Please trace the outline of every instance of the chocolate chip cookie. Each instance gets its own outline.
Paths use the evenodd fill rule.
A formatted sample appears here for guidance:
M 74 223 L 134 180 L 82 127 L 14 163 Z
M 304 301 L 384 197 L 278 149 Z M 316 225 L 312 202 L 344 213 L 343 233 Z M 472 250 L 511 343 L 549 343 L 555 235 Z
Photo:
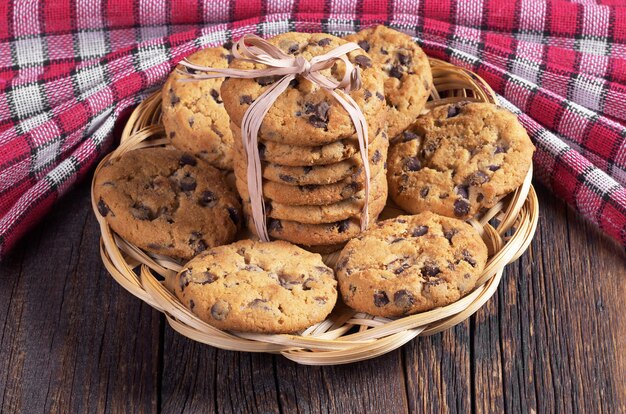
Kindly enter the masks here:
M 323 263 L 320 255 L 308 252 L 287 242 L 279 241 L 265 243 L 248 240 L 242 240 L 235 243 L 210 249 L 187 263 L 177 276 L 175 292 L 180 301 L 202 320 L 219 329 L 263 333 L 288 333 L 300 331 L 324 320 L 334 307 L 337 298 L 336 283 L 332 270 Z
M 387 121 L 389 136 L 392 138 L 409 126 L 423 110 L 431 91 L 433 80 L 429 62 L 427 56 L 411 37 L 405 34 L 381 25 L 379 25 L 345 37 L 346 41 L 355 42 L 372 57 L 373 66 L 382 72 L 384 80 L 384 95 L 388 110 Z
M 473 289 L 485 266 L 488 253 L 487 248 L 480 236 L 472 226 L 459 220 L 445 217 L 428 212 L 412 216 L 402 216 L 380 222 L 356 238 L 349 241 L 340 254 L 336 267 L 340 290 L 345 303 L 354 309 L 374 315 L 389 317 L 407 315 L 428 310 L 455 302 Z
M 115 232 L 126 240 L 147 251 L 176 258 L 188 259 L 208 248 L 232 242 L 243 221 L 241 207 L 237 197 L 225 182 L 221 172 L 202 160 L 182 151 L 160 147 L 134 150 L 108 161 L 98 173 L 94 186 L 94 198 L 98 211 Z
M 191 82 L 182 80 L 189 78 L 175 70 L 170 75 L 162 91 L 162 121 L 167 135 L 174 146 L 183 151 L 189 152 L 205 160 L 215 167 L 226 170 L 232 170 L 233 144 L 232 132 L 229 127 L 229 119 L 219 93 L 223 79 L 219 78 Z M 196 64 L 218 68 L 226 68 L 232 57 L 229 50 L 222 47 L 204 49 L 189 56 L 188 60 Z M 178 65 L 180 71 L 194 73 L 195 71 Z
M 303 167 L 329 165 L 346 160 L 358 154 L 360 150 L 358 141 L 351 139 L 343 139 L 326 145 L 314 146 L 289 145 L 272 142 L 259 142 L 258 147 L 261 160 L 271 163 L 286 166 Z M 235 125 L 231 122 L 230 126 L 234 136 L 236 153 L 243 154 L 243 148 L 240 128 Z M 388 141 L 386 132 L 382 130 L 379 138 L 370 143 L 371 148 L 377 148 L 377 145 L 387 145 L 385 144 L 376 142 L 380 139 Z
M 475 216 L 482 208 L 492 207 L 501 198 L 521 185 L 531 165 L 534 148 L 527 133 L 514 114 L 493 104 L 464 102 L 440 106 L 420 118 L 392 142 L 388 158 L 388 176 L 390 197 L 402 208 L 411 213 L 430 211 L 447 216 L 465 219 Z
M 329 144 L 341 139 L 356 138 L 355 128 L 347 112 L 328 90 L 298 76 L 276 100 L 265 116 L 259 132 L 260 140 L 302 146 L 313 146 Z M 369 139 L 370 143 L 383 128 L 386 116 L 382 73 L 373 67 L 371 58 L 360 48 L 347 54 L 350 61 L 360 68 L 362 87 L 349 93 L 364 114 L 368 125 Z M 253 102 L 280 77 L 263 77 L 254 79 L 243 79 L 229 78 L 222 84 L 221 93 L 225 107 L 231 119 L 237 126 L 241 126 L 243 115 Z M 324 54 L 348 42 L 332 35 L 317 33 L 283 33 L 267 40 L 291 56 L 308 59 Z M 229 67 L 238 69 L 263 69 L 265 65 L 234 59 Z M 345 67 L 341 64 L 337 64 L 332 67 L 319 72 L 328 77 L 342 78 Z

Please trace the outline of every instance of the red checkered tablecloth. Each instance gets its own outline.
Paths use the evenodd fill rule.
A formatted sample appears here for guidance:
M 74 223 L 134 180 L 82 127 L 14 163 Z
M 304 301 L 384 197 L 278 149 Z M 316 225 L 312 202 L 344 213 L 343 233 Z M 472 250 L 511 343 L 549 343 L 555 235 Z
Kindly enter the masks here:
M 517 113 L 538 148 L 534 159 L 536 178 L 606 233 L 626 246 L 626 6 L 622 1 L 508 0 L 389 0 L 271 0 L 173 0 L 159 1 L 83 0 L 0 0 L 0 99 L 0 255 L 6 253 L 27 229 L 47 214 L 57 199 L 88 173 L 101 156 L 111 149 L 114 124 L 121 114 L 158 88 L 179 60 L 202 47 L 220 44 L 249 32 L 266 37 L 285 31 L 326 32 L 341 35 L 375 24 L 385 24 L 414 36 L 429 55 L 473 70 L 486 79 L 500 96 L 503 105 Z

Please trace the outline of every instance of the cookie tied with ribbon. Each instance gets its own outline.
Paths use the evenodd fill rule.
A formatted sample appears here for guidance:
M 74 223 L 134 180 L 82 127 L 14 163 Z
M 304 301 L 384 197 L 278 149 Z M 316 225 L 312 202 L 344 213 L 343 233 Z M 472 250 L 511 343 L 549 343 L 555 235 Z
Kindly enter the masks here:
M 188 80 L 227 77 L 222 89 L 222 99 L 231 119 L 241 127 L 243 145 L 248 161 L 246 174 L 254 226 L 260 239 L 269 242 L 263 197 L 261 164 L 258 146 L 260 133 L 267 140 L 293 145 L 322 145 L 333 140 L 357 138 L 363 163 L 365 200 L 368 200 L 371 174 L 367 157 L 369 141 L 381 130 L 384 120 L 380 115 L 384 108 L 384 98 L 382 94 L 382 81 L 373 70 L 370 58 L 357 44 L 348 42 L 330 35 L 316 34 L 286 33 L 267 40 L 253 35 L 245 35 L 233 45 L 232 52 L 235 59 L 227 69 L 211 68 L 184 61 L 180 64 L 187 68 Z M 305 118 L 302 114 L 309 113 L 310 100 L 324 103 L 326 115 L 321 123 L 312 115 Z M 368 203 L 364 202 L 361 216 L 361 229 L 368 227 Z M 251 94 L 241 96 L 243 90 Z

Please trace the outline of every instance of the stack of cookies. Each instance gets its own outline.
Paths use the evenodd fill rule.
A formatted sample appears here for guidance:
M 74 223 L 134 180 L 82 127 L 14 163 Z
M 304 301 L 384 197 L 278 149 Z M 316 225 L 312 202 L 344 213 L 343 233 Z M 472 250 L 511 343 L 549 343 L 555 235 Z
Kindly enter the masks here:
M 258 135 L 259 145 L 258 150 L 262 162 L 263 190 L 268 232 L 272 238 L 290 241 L 319 252 L 333 251 L 361 232 L 361 214 L 365 201 L 365 176 L 362 157 L 353 124 L 344 108 L 324 89 L 298 76 L 276 101 L 265 117 Z M 386 205 L 387 196 L 386 163 L 388 144 L 388 128 L 394 134 L 406 128 L 421 112 L 430 92 L 432 77 L 426 56 L 410 37 L 382 26 L 359 33 L 358 37 L 344 40 L 325 34 L 286 33 L 268 40 L 289 54 L 307 59 L 323 54 L 349 41 L 357 42 L 362 48 L 347 54 L 352 63 L 360 68 L 363 86 L 350 94 L 359 106 L 367 121 L 369 149 L 367 157 L 370 169 L 369 196 L 369 220 L 374 221 Z M 230 117 L 235 144 L 234 163 L 237 187 L 242 198 L 249 228 L 254 232 L 247 179 L 247 159 L 241 138 L 241 121 L 247 109 L 277 78 L 268 77 L 253 79 L 227 79 L 221 89 L 224 106 Z M 234 60 L 229 67 L 240 69 L 261 69 L 263 65 Z M 327 76 L 341 77 L 343 68 L 335 67 L 325 71 Z
M 329 91 L 301 77 L 297 77 L 272 105 L 264 119 L 258 135 L 260 157 L 262 161 L 263 191 L 267 220 L 268 233 L 272 238 L 286 240 L 317 251 L 335 249 L 360 232 L 360 218 L 365 199 L 365 173 L 354 126 L 347 112 Z M 370 180 L 369 204 L 370 220 L 374 221 L 385 205 L 387 196 L 386 163 L 388 140 L 385 129 L 386 111 L 383 76 L 372 64 L 372 59 L 364 50 L 358 49 L 348 54 L 350 61 L 361 70 L 362 88 L 350 93 L 364 115 L 368 125 Z M 247 178 L 247 159 L 241 139 L 241 123 L 246 110 L 266 89 L 281 77 L 266 77 L 253 79 L 226 79 L 220 92 L 230 119 L 235 143 L 234 165 L 237 187 L 242 198 L 249 228 L 254 231 Z M 267 40 L 286 53 L 308 59 L 326 53 L 347 42 L 329 34 L 286 33 Z M 229 67 L 241 69 L 259 69 L 265 66 L 235 59 Z M 323 72 L 325 76 L 342 78 L 344 67 L 338 65 Z

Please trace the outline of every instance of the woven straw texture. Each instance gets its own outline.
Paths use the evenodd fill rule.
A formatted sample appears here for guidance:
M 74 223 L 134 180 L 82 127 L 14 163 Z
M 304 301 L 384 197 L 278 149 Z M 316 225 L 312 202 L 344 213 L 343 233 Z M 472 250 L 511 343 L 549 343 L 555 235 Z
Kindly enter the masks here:
M 101 229 L 101 255 L 105 266 L 115 280 L 132 294 L 165 314 L 168 322 L 173 329 L 193 340 L 224 349 L 238 351 L 279 353 L 291 360 L 307 365 L 334 365 L 354 362 L 375 357 L 394 350 L 417 336 L 431 335 L 447 329 L 465 320 L 480 308 L 496 291 L 506 265 L 516 260 L 528 247 L 535 232 L 538 218 L 538 200 L 531 184 L 532 167 L 521 186 L 490 209 L 470 222 L 481 234 L 489 250 L 489 259 L 476 287 L 470 294 L 447 306 L 413 315 L 395 319 L 376 317 L 354 311 L 341 303 L 341 299 L 328 319 L 297 334 L 269 335 L 222 331 L 200 320 L 179 301 L 167 288 L 183 265 L 170 258 L 146 253 L 129 243 L 113 232 L 99 213 L 92 194 L 92 205 Z M 439 105 L 466 100 L 497 103 L 496 96 L 484 80 L 469 71 L 435 59 L 431 60 L 435 88 L 426 109 Z M 139 105 L 128 120 L 118 148 L 102 160 L 94 175 L 93 181 L 106 161 L 135 149 L 169 144 L 160 121 L 160 93 L 156 93 Z M 390 202 L 381 215 L 381 219 L 393 217 L 404 213 Z M 323 256 L 329 267 L 335 264 L 338 252 Z

